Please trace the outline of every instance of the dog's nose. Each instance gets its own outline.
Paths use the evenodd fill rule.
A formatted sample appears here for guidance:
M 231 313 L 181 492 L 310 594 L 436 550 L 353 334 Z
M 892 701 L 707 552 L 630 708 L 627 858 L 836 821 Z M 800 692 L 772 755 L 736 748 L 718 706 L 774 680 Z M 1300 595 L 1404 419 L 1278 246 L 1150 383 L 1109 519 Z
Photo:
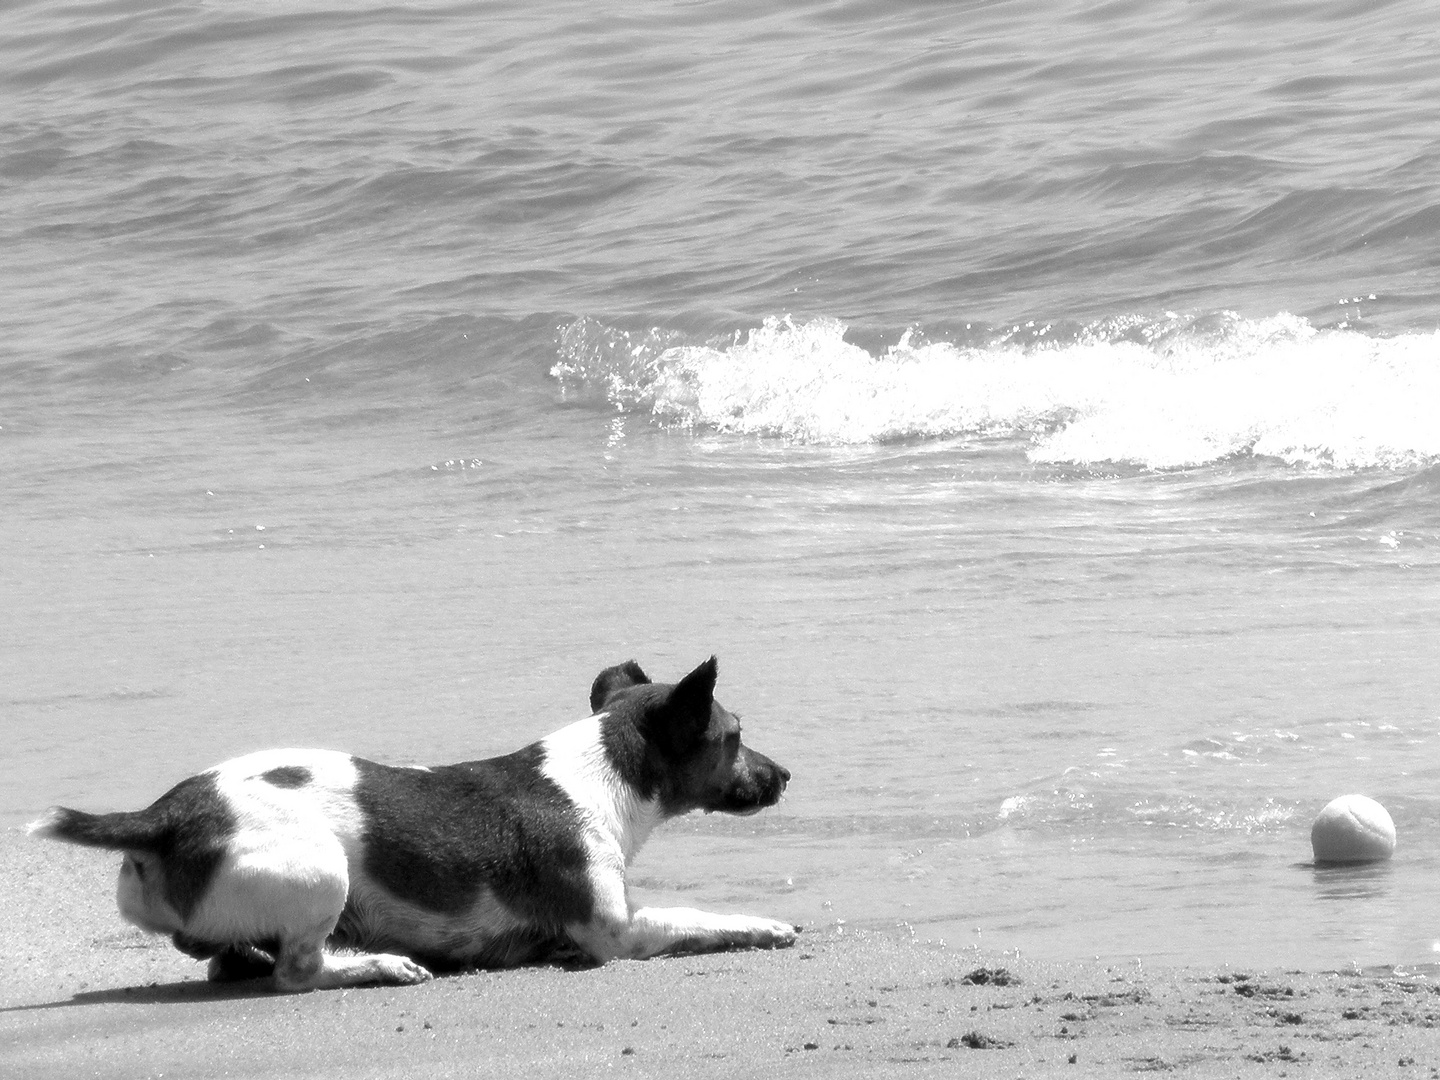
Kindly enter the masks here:
M 791 777 L 790 771 L 786 768 L 782 766 L 777 766 L 779 772 L 782 780 L 782 782 L 788 783 Z

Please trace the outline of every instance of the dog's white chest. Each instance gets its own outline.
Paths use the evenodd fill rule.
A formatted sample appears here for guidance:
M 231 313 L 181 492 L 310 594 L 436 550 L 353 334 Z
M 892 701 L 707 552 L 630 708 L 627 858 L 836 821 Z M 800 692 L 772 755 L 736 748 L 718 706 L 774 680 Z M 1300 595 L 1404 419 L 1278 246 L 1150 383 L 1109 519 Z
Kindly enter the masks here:
M 607 714 L 601 713 L 570 724 L 542 740 L 546 756 L 541 771 L 565 793 L 579 812 L 592 858 L 611 866 L 618 860 L 620 870 L 630 862 L 664 815 L 657 799 L 646 799 L 616 771 L 601 742 L 602 722 Z

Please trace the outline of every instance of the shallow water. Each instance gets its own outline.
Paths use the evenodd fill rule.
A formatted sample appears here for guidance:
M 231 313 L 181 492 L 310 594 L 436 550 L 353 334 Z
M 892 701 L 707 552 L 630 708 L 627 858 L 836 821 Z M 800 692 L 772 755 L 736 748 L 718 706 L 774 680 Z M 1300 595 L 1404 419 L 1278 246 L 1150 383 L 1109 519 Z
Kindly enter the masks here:
M 580 715 L 595 671 L 631 655 L 663 680 L 718 652 L 721 700 L 745 716 L 747 739 L 795 772 L 785 803 L 757 819 L 687 818 L 658 835 L 635 869 L 645 895 L 1041 953 L 1320 966 L 1427 963 L 1439 938 L 1427 900 L 1437 864 L 1440 616 L 1437 385 L 1437 52 L 1419 4 L 1193 5 L 681 5 L 655 10 L 485 4 L 350 7 L 131 3 L 15 5 L 2 31 L 0 197 L 0 541 L 1 818 L 13 826 L 53 801 L 99 809 L 139 806 L 191 771 L 264 744 L 328 745 L 387 760 L 433 762 L 506 752 Z M 1401 835 L 1393 863 L 1352 871 L 1309 867 L 1308 822 L 1329 798 L 1354 789 L 1385 803 Z

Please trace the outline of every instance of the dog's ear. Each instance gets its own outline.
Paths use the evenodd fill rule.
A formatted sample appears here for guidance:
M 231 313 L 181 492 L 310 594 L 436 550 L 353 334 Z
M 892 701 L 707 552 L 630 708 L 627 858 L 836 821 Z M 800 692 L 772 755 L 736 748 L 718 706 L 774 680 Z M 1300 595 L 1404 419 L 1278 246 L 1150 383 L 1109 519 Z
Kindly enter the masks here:
M 593 681 L 589 700 L 592 714 L 600 711 L 609 697 L 617 691 L 631 686 L 651 683 L 650 679 L 633 659 L 604 670 Z
M 703 736 L 711 720 L 714 688 L 717 675 L 717 659 L 713 656 L 667 690 L 664 697 L 655 702 L 641 722 L 653 740 L 669 754 L 683 756 L 689 754 Z
M 703 718 L 703 726 L 708 725 L 718 671 L 718 661 L 713 655 L 677 683 L 669 695 L 668 704 L 679 715 Z

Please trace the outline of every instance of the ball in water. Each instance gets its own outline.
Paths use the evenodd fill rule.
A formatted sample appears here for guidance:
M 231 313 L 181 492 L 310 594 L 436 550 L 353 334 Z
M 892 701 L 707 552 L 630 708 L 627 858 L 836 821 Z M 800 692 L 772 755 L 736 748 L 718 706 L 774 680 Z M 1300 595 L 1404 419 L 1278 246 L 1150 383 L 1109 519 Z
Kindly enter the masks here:
M 1334 799 L 1319 813 L 1312 827 L 1311 838 L 1315 861 L 1348 863 L 1386 860 L 1392 856 L 1396 845 L 1396 830 L 1389 813 L 1377 802 L 1363 795 L 1349 794 Z

